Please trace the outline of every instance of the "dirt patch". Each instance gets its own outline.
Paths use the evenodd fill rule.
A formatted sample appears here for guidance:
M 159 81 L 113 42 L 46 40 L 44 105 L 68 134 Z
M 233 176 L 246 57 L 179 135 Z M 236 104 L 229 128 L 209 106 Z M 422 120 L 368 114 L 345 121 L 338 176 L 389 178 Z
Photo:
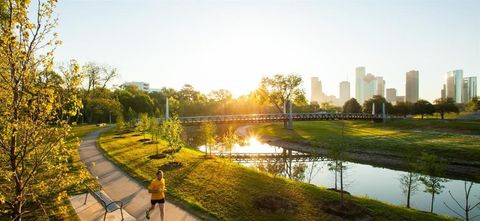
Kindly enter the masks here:
M 343 204 L 339 201 L 330 201 L 324 203 L 320 205 L 320 208 L 327 213 L 333 215 L 337 216 L 346 220 L 350 220 L 367 221 L 372 220 L 372 217 L 367 209 L 354 203 L 350 201 L 345 201 Z
M 137 141 L 142 142 L 146 142 L 151 140 L 147 138 L 143 138 L 145 139 L 140 139 Z
M 166 158 L 166 155 L 161 153 L 160 154 L 156 154 L 152 155 L 149 156 L 149 159 L 161 159 Z
M 125 138 L 125 136 L 119 135 L 118 136 L 114 136 L 114 139 L 118 139 Z
M 338 189 L 332 188 L 327 188 L 327 190 L 332 191 L 339 193 L 343 192 L 342 191 Z M 349 192 L 344 190 L 343 193 L 349 195 L 351 195 Z
M 156 141 L 148 141 L 143 143 L 146 145 L 149 144 L 157 144 L 160 142 Z
M 183 163 L 175 161 L 171 161 L 173 162 L 169 162 L 159 167 L 159 169 L 164 170 L 171 170 L 182 167 L 183 165 Z
M 212 155 L 204 155 L 199 158 L 206 159 L 215 159 L 216 157 Z
M 164 151 L 161 153 L 168 154 L 173 154 L 177 152 L 178 151 L 176 151 L 172 149 L 169 149 Z
M 131 135 L 133 137 L 137 137 L 142 135 L 139 134 L 135 134 Z
M 286 198 L 277 196 L 263 196 L 253 200 L 253 206 L 257 209 L 261 211 L 266 211 L 276 213 L 294 213 L 296 209 L 297 205 L 290 200 Z

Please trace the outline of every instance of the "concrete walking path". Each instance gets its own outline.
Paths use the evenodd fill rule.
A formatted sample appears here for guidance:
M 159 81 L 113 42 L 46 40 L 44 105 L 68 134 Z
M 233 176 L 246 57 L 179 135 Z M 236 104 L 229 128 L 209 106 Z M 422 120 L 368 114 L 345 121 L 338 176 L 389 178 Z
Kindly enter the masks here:
M 80 159 L 84 161 L 93 176 L 97 177 L 102 187 L 102 190 L 112 199 L 116 201 L 122 201 L 126 212 L 131 215 L 137 220 L 145 220 L 145 211 L 150 205 L 150 195 L 145 187 L 139 183 L 107 159 L 97 147 L 96 142 L 99 136 L 105 129 L 100 129 L 85 136 L 82 141 L 79 148 Z M 165 221 L 181 221 L 200 220 L 191 214 L 168 202 L 168 197 L 165 206 Z M 151 215 L 151 220 L 160 220 L 158 206 Z

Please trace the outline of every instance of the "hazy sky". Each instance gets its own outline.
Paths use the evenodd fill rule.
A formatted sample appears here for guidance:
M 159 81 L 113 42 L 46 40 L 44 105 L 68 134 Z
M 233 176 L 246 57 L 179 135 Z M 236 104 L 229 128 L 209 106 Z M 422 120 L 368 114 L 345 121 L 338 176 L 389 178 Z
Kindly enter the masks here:
M 384 77 L 387 88 L 397 88 L 399 96 L 405 94 L 405 72 L 414 69 L 420 71 L 420 97 L 432 100 L 439 97 L 446 71 L 463 68 L 465 76 L 480 76 L 480 0 L 447 0 L 307 1 L 155 1 L 137 1 L 64 0 L 59 2 L 57 11 L 60 21 L 58 31 L 63 44 L 56 54 L 58 62 L 74 58 L 81 62 L 93 61 L 118 67 L 121 77 L 119 83 L 126 81 L 142 81 L 150 83 L 153 88 L 169 87 L 178 88 L 187 83 L 204 92 L 222 88 L 231 90 L 235 96 L 247 93 L 256 88 L 262 76 L 268 76 L 277 73 L 297 73 L 303 76 L 305 89 L 310 99 L 310 77 L 318 76 L 323 84 L 324 92 L 338 96 L 338 82 L 348 79 L 351 83 L 351 95 L 354 96 L 354 72 L 356 66 L 366 66 L 367 72 Z

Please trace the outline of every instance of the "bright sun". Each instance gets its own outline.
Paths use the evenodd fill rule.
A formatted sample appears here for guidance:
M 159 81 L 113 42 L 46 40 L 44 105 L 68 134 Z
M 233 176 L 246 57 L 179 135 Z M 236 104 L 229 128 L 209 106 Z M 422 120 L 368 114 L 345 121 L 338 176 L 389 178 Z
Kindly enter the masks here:
M 250 145 L 259 145 L 261 144 L 257 138 L 258 137 L 253 136 L 251 137 L 249 137 L 248 142 Z

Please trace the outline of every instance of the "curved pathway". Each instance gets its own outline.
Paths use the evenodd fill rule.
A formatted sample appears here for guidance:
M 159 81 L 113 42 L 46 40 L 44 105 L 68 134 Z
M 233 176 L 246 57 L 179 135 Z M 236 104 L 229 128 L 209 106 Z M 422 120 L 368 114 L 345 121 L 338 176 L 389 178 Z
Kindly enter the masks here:
M 126 211 L 138 220 L 145 220 L 145 211 L 150 205 L 150 195 L 144 186 L 139 183 L 107 159 L 98 148 L 96 142 L 99 136 L 105 129 L 101 129 L 86 135 L 83 139 L 79 147 L 79 152 L 81 160 L 85 162 L 89 170 L 98 180 L 102 187 L 102 190 L 112 199 L 116 201 L 120 200 L 124 203 L 124 207 Z M 164 219 L 167 221 L 172 221 L 177 220 L 181 221 L 200 220 L 191 214 L 170 203 L 166 202 L 165 207 L 166 214 Z M 156 208 L 150 220 L 160 220 L 158 207 Z

